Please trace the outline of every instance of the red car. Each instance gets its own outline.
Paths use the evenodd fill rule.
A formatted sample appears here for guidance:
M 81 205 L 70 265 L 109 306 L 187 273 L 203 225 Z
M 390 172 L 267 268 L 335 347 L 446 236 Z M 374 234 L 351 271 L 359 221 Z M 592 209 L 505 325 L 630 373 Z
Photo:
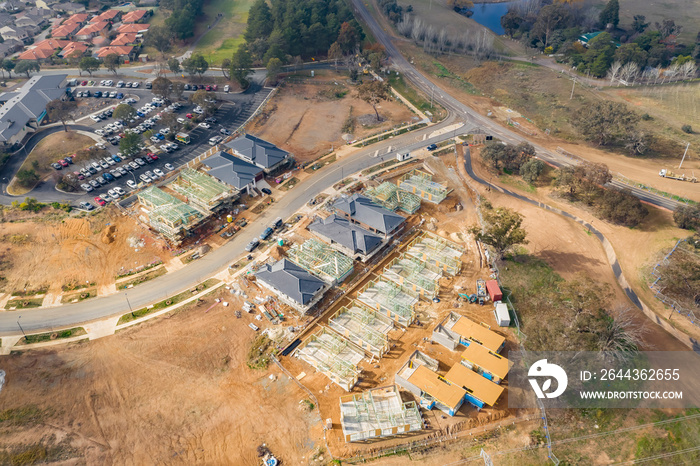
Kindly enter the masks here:
M 88 82 L 89 81 L 85 80 L 81 82 L 81 86 L 86 86 Z
M 212 89 L 213 88 L 209 85 L 208 85 L 205 87 L 206 91 L 211 91 Z
M 189 113 L 187 113 L 186 116 L 188 119 L 192 119 L 193 118 L 193 114 Z
M 153 161 L 155 161 L 159 159 L 159 157 L 157 155 L 150 153 L 146 156 Z
M 217 91 L 218 89 L 218 85 L 215 84 L 211 86 L 213 91 Z
M 105 206 L 106 204 L 106 203 L 103 199 L 99 197 L 95 197 L 94 200 L 97 204 L 101 206 Z
M 68 167 L 69 165 L 65 160 L 61 159 L 57 162 L 63 167 Z

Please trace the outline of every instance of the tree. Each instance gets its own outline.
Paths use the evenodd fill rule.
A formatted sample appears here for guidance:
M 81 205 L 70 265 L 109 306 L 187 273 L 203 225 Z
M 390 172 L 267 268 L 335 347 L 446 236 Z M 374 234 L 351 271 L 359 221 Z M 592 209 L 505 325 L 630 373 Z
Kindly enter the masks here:
M 267 4 L 266 0 L 257 0 L 250 8 L 248 14 L 247 27 L 244 33 L 244 37 L 247 43 L 251 43 L 257 39 L 266 39 L 271 34 L 274 27 L 274 23 L 270 9 Z
M 282 62 L 277 58 L 273 58 L 268 61 L 266 68 L 267 70 L 267 77 L 272 83 L 276 83 L 279 75 L 282 69 Z
M 582 108 L 574 120 L 574 122 L 581 134 L 588 140 L 596 142 L 599 145 L 606 145 L 621 139 L 626 134 L 634 130 L 639 119 L 636 114 L 628 110 L 625 104 L 607 101 L 605 102 L 597 102 Z
M 646 18 L 644 15 L 634 15 L 633 20 L 631 27 L 635 33 L 642 34 L 646 30 L 650 23 L 645 22 Z
M 655 26 L 658 31 L 663 39 L 665 39 L 672 35 L 679 35 L 682 30 L 682 25 L 676 25 L 674 19 L 664 19 L 661 23 L 655 22 Z
M 203 56 L 202 54 L 194 54 L 187 58 L 182 61 L 182 67 L 188 74 L 192 75 L 197 74 L 201 77 L 209 68 L 209 64 Z
M 508 208 L 488 208 L 484 210 L 484 223 L 483 230 L 477 226 L 472 227 L 470 231 L 475 237 L 479 241 L 493 248 L 497 259 L 502 258 L 505 253 L 513 247 L 519 244 L 529 244 L 526 239 L 527 233 L 521 226 L 523 219 L 522 215 Z
M 565 28 L 570 21 L 571 17 L 568 7 L 560 3 L 555 3 L 543 7 L 538 14 L 537 19 L 532 28 L 532 35 L 540 39 L 545 47 L 549 46 L 551 37 L 553 30 Z
M 633 62 L 642 67 L 646 64 L 647 58 L 647 53 L 639 47 L 639 45 L 635 43 L 628 43 L 620 46 L 615 52 L 614 59 L 622 64 Z
M 185 84 L 178 81 L 174 81 L 176 82 L 173 82 L 173 86 L 172 91 L 174 95 L 178 100 L 182 98 L 182 94 L 183 95 L 185 90 L 184 85 Z
M 520 173 L 524 180 L 529 183 L 534 183 L 539 177 L 543 171 L 545 166 L 544 162 L 538 159 L 532 158 L 523 164 L 520 168 Z
M 679 228 L 697 230 L 700 226 L 700 205 L 679 205 L 674 212 L 673 217 L 674 221 Z
M 180 62 L 177 58 L 170 58 L 167 63 L 168 65 L 168 69 L 174 74 L 179 74 L 181 73 L 181 69 Z
M 90 56 L 86 56 L 81 59 L 79 63 L 79 70 L 87 72 L 92 76 L 92 73 L 96 71 L 100 68 L 101 64 L 99 60 Z
M 523 142 L 516 146 L 511 144 L 505 145 L 497 142 L 493 142 L 486 145 L 482 150 L 481 154 L 484 160 L 497 170 L 504 169 L 514 171 L 520 170 L 522 165 L 536 155 L 534 147 L 528 143 Z
M 40 66 L 38 62 L 33 60 L 21 60 L 17 62 L 14 71 L 19 74 L 22 73 L 26 74 L 27 78 L 29 78 L 31 72 L 37 72 L 40 70 Z
M 190 97 L 190 101 L 194 104 L 206 109 L 211 109 L 213 106 L 212 102 L 215 101 L 215 94 L 211 92 L 207 91 L 203 89 L 199 89 L 193 93 Z
M 34 169 L 22 169 L 17 172 L 16 177 L 19 184 L 25 187 L 29 187 L 34 185 L 39 179 L 39 176 Z
M 338 60 L 343 57 L 343 53 L 341 48 L 337 41 L 332 43 L 329 49 L 328 54 L 328 58 L 334 61 L 334 66 L 337 72 L 338 64 Z
M 640 199 L 635 196 L 628 190 L 618 190 L 614 188 L 605 189 L 605 190 L 600 202 L 599 210 L 602 217 L 612 222 L 630 227 L 638 226 L 649 213 L 648 209 L 642 204 Z
M 49 102 L 46 107 L 47 115 L 51 121 L 61 121 L 64 127 L 64 131 L 68 132 L 67 122 L 74 120 L 74 113 L 77 108 L 77 103 L 72 100 L 68 100 L 64 101 L 60 99 L 56 99 Z
M 221 70 L 223 75 L 226 79 L 230 79 L 230 77 L 231 59 L 226 58 L 222 60 L 221 66 Z
M 113 118 L 116 120 L 123 120 L 128 122 L 130 120 L 136 115 L 136 111 L 131 105 L 122 103 L 122 104 L 117 105 L 113 112 Z
M 598 164 L 585 162 L 574 167 L 564 167 L 559 170 L 558 185 L 567 189 L 570 200 L 575 200 L 581 198 L 589 204 L 593 202 L 605 185 L 611 181 L 612 176 L 608 168 L 605 164 Z
M 165 52 L 167 52 L 171 46 L 172 34 L 169 29 L 164 26 L 151 26 L 146 34 L 145 43 L 153 47 L 160 52 L 163 57 L 165 56 Z
M 381 120 L 376 107 L 380 102 L 387 100 L 391 97 L 390 87 L 388 83 L 377 80 L 374 80 L 358 85 L 357 94 L 360 99 L 370 104 L 374 109 L 377 120 L 381 122 Z
M 7 72 L 8 72 L 8 75 L 11 79 L 12 71 L 16 67 L 16 63 L 12 60 L 8 59 L 4 59 L 3 61 L 2 59 L 2 69 Z
M 584 60 L 588 68 L 592 74 L 598 77 L 605 76 L 610 66 L 614 60 L 614 56 L 616 49 L 612 36 L 606 32 L 602 32 L 589 41 L 588 48 L 584 56 Z
M 516 31 L 518 31 L 523 23 L 525 22 L 525 18 L 521 14 L 519 10 L 514 8 L 510 8 L 506 14 L 500 18 L 500 22 L 506 34 L 512 37 Z
M 103 62 L 105 68 L 113 72 L 116 76 L 117 70 L 120 66 L 121 62 L 119 55 L 115 53 L 111 53 L 104 57 Z
M 341 26 L 338 36 L 336 41 L 339 45 L 344 54 L 353 53 L 355 48 L 359 41 L 358 35 L 356 31 L 353 27 L 349 22 L 344 22 Z
M 610 0 L 606 5 L 601 11 L 599 16 L 599 20 L 603 28 L 606 28 L 608 24 L 612 24 L 615 28 L 619 23 L 619 4 L 618 0 Z
M 163 77 L 157 77 L 152 83 L 152 93 L 157 96 L 163 99 L 168 99 L 172 92 L 171 88 L 173 83 L 168 79 Z
M 120 151 L 124 154 L 131 155 L 138 153 L 140 149 L 141 139 L 141 135 L 136 133 L 129 132 L 125 133 L 124 137 L 120 139 L 119 144 Z
M 253 72 L 251 68 L 252 66 L 252 59 L 246 44 L 241 44 L 233 55 L 231 62 L 230 76 L 239 83 L 239 85 L 244 89 L 249 86 L 248 77 Z

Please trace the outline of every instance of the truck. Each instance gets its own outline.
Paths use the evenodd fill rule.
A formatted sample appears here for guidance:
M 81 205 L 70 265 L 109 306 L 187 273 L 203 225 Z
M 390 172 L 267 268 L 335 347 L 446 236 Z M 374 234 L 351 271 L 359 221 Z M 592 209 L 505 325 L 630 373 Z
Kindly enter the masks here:
M 175 135 L 175 139 L 179 142 L 184 144 L 188 144 L 191 142 L 190 135 L 187 133 L 180 132 Z
M 677 174 L 667 169 L 663 169 L 659 171 L 659 176 L 666 178 L 673 179 L 681 181 L 688 181 L 693 183 L 697 183 L 697 179 L 694 175 L 692 176 L 687 176 L 684 174 Z

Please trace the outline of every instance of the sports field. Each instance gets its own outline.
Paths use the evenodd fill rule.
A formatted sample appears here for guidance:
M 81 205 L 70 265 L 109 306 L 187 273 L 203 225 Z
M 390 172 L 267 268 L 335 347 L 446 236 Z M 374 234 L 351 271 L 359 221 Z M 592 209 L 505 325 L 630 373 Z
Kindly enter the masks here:
M 196 46 L 195 51 L 203 54 L 206 59 L 211 63 L 219 65 L 223 59 L 230 58 L 235 50 L 244 40 L 242 35 L 246 27 L 248 16 L 248 12 L 255 0 L 212 0 L 204 3 L 204 13 L 198 22 L 195 32 L 195 37 L 205 34 Z M 215 25 L 207 29 L 210 25 L 214 24 L 219 13 L 223 15 Z

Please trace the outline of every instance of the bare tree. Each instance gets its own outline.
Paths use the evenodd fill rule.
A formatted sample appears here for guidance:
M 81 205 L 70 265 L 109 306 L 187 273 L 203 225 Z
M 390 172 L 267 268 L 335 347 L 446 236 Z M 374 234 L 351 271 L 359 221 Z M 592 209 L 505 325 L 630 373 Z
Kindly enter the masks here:
M 681 65 L 679 71 L 681 75 L 683 80 L 688 80 L 694 78 L 697 72 L 697 66 L 693 61 L 689 61 Z
M 639 73 L 639 66 L 634 62 L 628 62 L 621 68 L 619 73 L 621 78 L 627 83 L 631 82 L 634 83 Z
M 417 43 L 423 40 L 425 36 L 425 31 L 426 27 L 421 18 L 416 18 L 413 22 L 411 33 L 411 38 Z
M 406 37 L 411 37 L 412 30 L 414 25 L 413 16 L 407 14 L 402 17 L 401 21 L 397 25 L 397 29 L 399 33 Z
M 447 43 L 447 33 L 445 29 L 441 29 L 437 37 L 437 43 L 438 53 L 441 53 L 440 54 L 444 53 L 445 47 Z
M 609 313 L 610 317 L 605 328 L 598 334 L 598 347 L 603 357 L 610 356 L 610 353 L 615 352 L 618 357 L 627 360 L 634 356 L 637 352 L 640 345 L 645 341 L 645 337 L 648 332 L 648 328 L 639 322 L 634 313 L 630 307 L 619 307 Z
M 622 64 L 620 61 L 616 61 L 614 62 L 613 62 L 609 70 L 608 71 L 607 76 L 610 80 L 611 84 L 612 83 L 618 78 L 621 67 L 622 69 Z

